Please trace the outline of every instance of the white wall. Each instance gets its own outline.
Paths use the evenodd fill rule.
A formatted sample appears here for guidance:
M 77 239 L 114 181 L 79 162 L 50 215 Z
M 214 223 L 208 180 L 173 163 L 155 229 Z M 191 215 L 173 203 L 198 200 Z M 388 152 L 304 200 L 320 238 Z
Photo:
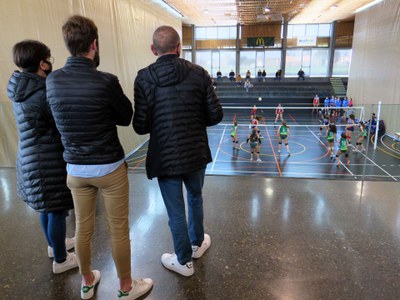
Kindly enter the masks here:
M 364 105 L 368 108 L 381 101 L 383 105 L 382 112 L 382 118 L 385 120 L 386 126 L 390 132 L 400 131 L 399 114 L 400 116 L 400 78 L 399 74 L 400 70 L 400 1 L 396 0 L 386 0 L 375 6 L 356 15 L 353 40 L 353 46 L 352 59 L 349 76 L 348 91 L 348 96 L 353 98 L 355 105 L 359 104 Z M 376 104 L 372 110 L 377 111 Z M 367 111 L 368 116 L 372 111 Z
M 61 28 L 68 17 L 74 14 L 80 14 L 93 19 L 98 27 L 101 62 L 99 70 L 110 72 L 118 76 L 125 93 L 133 102 L 133 82 L 138 70 L 155 61 L 156 57 L 150 51 L 153 31 L 160 25 L 169 25 L 173 27 L 181 34 L 182 28 L 181 20 L 167 12 L 157 5 L 148 0 L 26 0 L 19 0 L 9 1 L 1 0 L 0 5 L 0 26 L 1 30 L 0 57 L 0 87 L 1 91 L 0 96 L 0 166 L 15 166 L 17 143 L 17 134 L 10 102 L 6 93 L 7 84 L 11 74 L 16 68 L 12 61 L 11 51 L 14 44 L 24 39 L 34 39 L 42 41 L 51 49 L 52 55 L 55 59 L 54 69 L 61 68 L 69 54 L 65 48 L 62 37 Z M 119 128 L 119 136 L 127 154 L 143 142 L 148 137 L 135 135 L 132 126 Z

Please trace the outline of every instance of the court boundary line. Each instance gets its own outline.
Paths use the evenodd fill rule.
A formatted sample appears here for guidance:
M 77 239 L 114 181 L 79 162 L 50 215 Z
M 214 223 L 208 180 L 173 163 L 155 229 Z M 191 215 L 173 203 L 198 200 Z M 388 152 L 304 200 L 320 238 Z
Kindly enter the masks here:
M 354 145 L 350 144 L 351 147 L 355 149 L 365 157 L 365 158 L 371 162 L 385 173 L 394 180 L 397 181 L 399 181 L 388 172 L 380 166 L 377 164 L 371 159 L 366 155 L 365 154 L 357 150 L 355 146 L 354 148 Z
M 225 135 L 225 132 L 227 127 L 225 126 L 223 131 L 221 135 L 221 138 L 218 145 L 217 151 L 213 160 L 212 166 L 210 171 L 212 175 L 213 169 L 217 160 L 218 156 L 221 146 L 223 139 Z
M 279 174 L 280 177 L 283 177 L 281 168 L 276 156 L 275 149 L 274 149 L 270 135 L 270 134 L 267 127 L 266 126 L 265 130 L 268 136 L 268 139 L 270 144 L 274 159 L 276 167 L 277 167 Z

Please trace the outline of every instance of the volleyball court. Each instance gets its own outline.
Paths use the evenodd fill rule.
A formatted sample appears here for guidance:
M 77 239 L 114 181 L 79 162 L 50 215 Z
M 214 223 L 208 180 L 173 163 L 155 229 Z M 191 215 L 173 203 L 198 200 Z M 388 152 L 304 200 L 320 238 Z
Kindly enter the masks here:
M 356 180 L 360 180 L 364 178 L 381 180 L 385 179 L 397 181 L 400 179 L 399 160 L 395 158 L 393 168 L 384 168 L 369 157 L 371 146 L 369 130 L 363 107 L 351 107 L 343 109 L 327 108 L 282 107 L 264 106 L 259 101 L 259 105 L 251 107 L 224 107 L 224 120 L 218 125 L 208 129 L 214 160 L 207 168 L 207 174 L 234 175 L 277 176 L 311 178 L 324 178 L 341 179 L 348 178 Z M 260 137 L 259 152 L 259 159 L 257 159 L 257 149 L 252 151 L 251 143 L 248 138 L 256 126 Z M 338 143 L 343 132 L 349 142 L 347 156 L 343 152 L 337 157 L 339 147 Z M 328 126 L 333 123 L 337 130 L 333 144 L 333 149 L 330 149 L 327 138 Z M 282 124 L 282 118 L 286 123 L 289 129 L 287 139 L 281 140 L 279 131 Z M 362 134 L 359 124 L 364 124 L 365 134 L 360 146 L 359 139 Z M 231 135 L 236 132 L 237 144 Z M 277 120 L 277 110 L 283 114 Z M 349 132 L 348 127 L 354 127 L 353 131 Z M 374 160 L 377 152 L 374 152 Z

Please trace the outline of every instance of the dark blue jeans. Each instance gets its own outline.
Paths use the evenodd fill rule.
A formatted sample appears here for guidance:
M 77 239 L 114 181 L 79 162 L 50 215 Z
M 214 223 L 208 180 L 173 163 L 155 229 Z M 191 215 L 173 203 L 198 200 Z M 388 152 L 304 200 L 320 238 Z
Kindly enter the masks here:
M 49 246 L 53 247 L 54 260 L 59 263 L 65 261 L 67 253 L 66 252 L 65 240 L 66 236 L 66 218 L 68 215 L 68 210 L 61 210 L 63 211 L 48 212 L 44 212 L 40 214 L 40 218 L 41 224 Z
M 174 246 L 174 250 L 177 256 L 179 263 L 183 265 L 192 260 L 192 245 L 201 246 L 204 239 L 204 235 L 203 220 L 204 216 L 203 211 L 203 202 L 202 191 L 205 173 L 205 168 L 192 173 L 179 176 L 166 176 L 158 177 L 158 182 L 167 211 L 169 219 L 169 224 L 173 239 Z M 185 203 L 183 193 L 183 182 L 187 191 L 188 215 L 188 223 L 186 219 Z

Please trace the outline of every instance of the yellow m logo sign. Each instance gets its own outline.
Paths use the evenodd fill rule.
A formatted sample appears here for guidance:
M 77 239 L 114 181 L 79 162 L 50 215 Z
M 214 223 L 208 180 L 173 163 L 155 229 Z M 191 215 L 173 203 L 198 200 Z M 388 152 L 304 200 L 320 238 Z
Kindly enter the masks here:
M 265 44 L 264 39 L 263 37 L 258 37 L 256 41 L 256 45 L 264 45 Z

